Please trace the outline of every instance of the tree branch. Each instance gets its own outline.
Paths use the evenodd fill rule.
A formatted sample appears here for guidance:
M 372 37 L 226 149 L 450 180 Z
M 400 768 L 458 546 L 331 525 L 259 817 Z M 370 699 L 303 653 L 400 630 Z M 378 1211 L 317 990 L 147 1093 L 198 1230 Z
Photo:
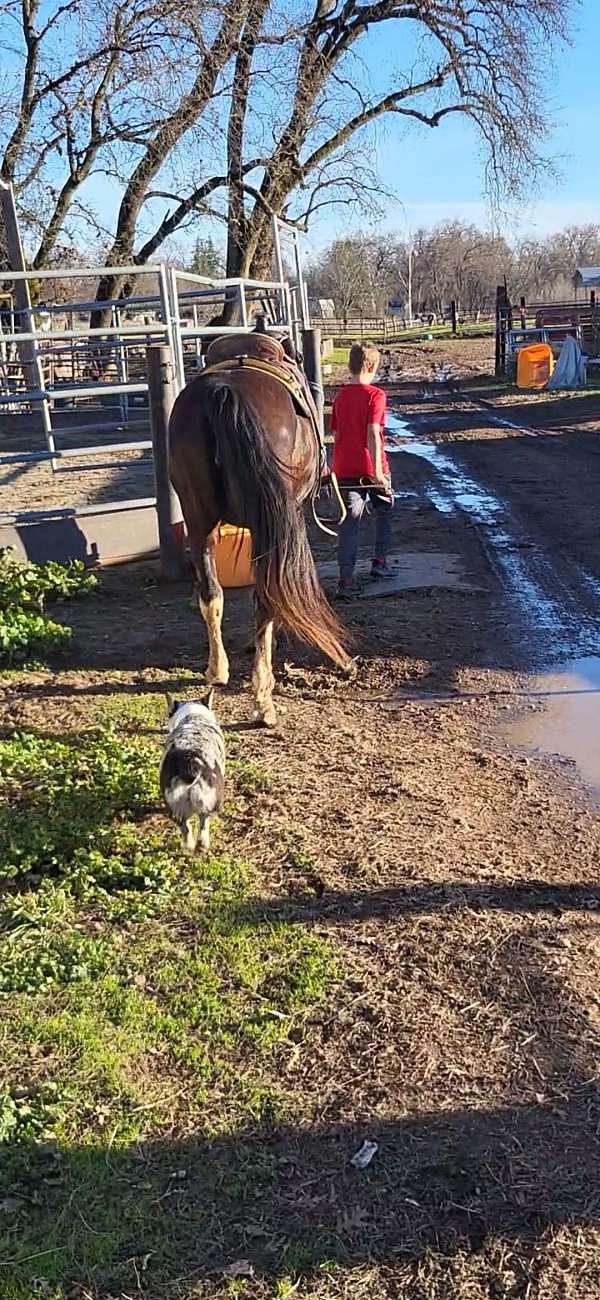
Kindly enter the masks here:
M 365 109 L 352 118 L 328 140 L 318 147 L 302 164 L 302 173 L 305 177 L 344 144 L 359 130 L 386 114 L 393 112 L 414 117 L 432 127 L 436 127 L 448 112 L 467 111 L 466 106 L 454 106 L 442 109 L 429 115 L 414 109 L 401 108 L 400 105 L 407 99 L 441 87 L 451 74 L 452 68 L 448 65 L 433 76 L 413 86 L 408 86 L 385 97 L 376 104 Z
M 108 258 L 130 255 L 137 219 L 150 183 L 175 145 L 199 117 L 211 98 L 218 75 L 236 45 L 244 18 L 244 7 L 240 0 L 228 0 L 222 23 L 212 46 L 208 51 L 191 89 L 181 98 L 177 107 L 161 124 L 157 132 L 147 144 L 144 155 L 133 171 L 120 205 L 114 242 Z
M 34 268 L 43 267 L 50 252 L 64 224 L 65 218 L 76 194 L 83 182 L 88 176 L 106 138 L 101 131 L 102 110 L 119 57 L 115 52 L 93 96 L 89 115 L 90 125 L 88 142 L 81 156 L 77 157 L 72 138 L 68 114 L 66 118 L 67 144 L 69 156 L 70 172 L 58 195 L 52 215 L 47 225 L 33 262 Z
M 30 184 L 38 177 L 48 156 L 52 153 L 65 138 L 65 131 L 63 128 L 55 135 L 46 140 L 40 149 L 37 157 L 27 173 L 19 181 L 14 187 L 16 195 L 21 191 L 25 191 Z
M 251 68 L 257 42 L 270 0 L 253 0 L 242 34 L 235 65 L 227 134 L 228 233 L 228 242 L 226 263 L 228 274 L 232 274 L 231 267 L 238 262 L 245 237 L 246 220 L 244 207 L 243 160 L 244 132 L 250 89 Z M 234 274 L 240 274 L 238 266 Z
M 16 124 L 7 144 L 0 170 L 0 174 L 6 182 L 12 183 L 22 147 L 25 141 L 33 119 L 35 108 L 34 84 L 38 66 L 39 52 L 39 39 L 35 31 L 34 23 L 37 12 L 39 0 L 22 0 L 21 10 L 23 35 L 26 47 L 26 57 L 19 111 Z
M 136 264 L 142 264 L 147 261 L 166 239 L 175 232 L 185 219 L 193 212 L 206 212 L 204 200 L 217 190 L 227 185 L 227 175 L 218 175 L 204 182 L 182 201 L 178 195 L 162 191 L 149 191 L 145 199 L 158 198 L 177 200 L 178 206 L 169 216 L 165 216 L 153 234 L 133 257 Z M 260 165 L 260 161 L 253 160 L 242 168 L 245 175 Z M 216 215 L 212 209 L 210 215 Z

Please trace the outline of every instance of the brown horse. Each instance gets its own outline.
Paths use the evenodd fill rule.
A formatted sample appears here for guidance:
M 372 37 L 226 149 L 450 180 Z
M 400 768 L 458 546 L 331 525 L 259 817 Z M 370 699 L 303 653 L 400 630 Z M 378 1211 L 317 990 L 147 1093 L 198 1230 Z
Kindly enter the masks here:
M 180 500 L 199 588 L 200 608 L 207 627 L 209 646 L 208 681 L 212 684 L 227 684 L 230 669 L 221 634 L 223 595 L 216 573 L 215 548 L 220 523 L 250 529 L 255 577 L 256 637 L 252 683 L 255 700 L 255 717 L 266 725 L 274 725 L 272 654 L 273 628 L 281 628 L 320 650 L 350 675 L 354 667 L 345 647 L 345 632 L 328 604 L 319 583 L 307 537 L 302 505 L 318 487 L 320 472 L 320 448 L 311 420 L 298 414 L 290 391 L 273 375 L 238 365 L 233 359 L 230 368 L 198 374 L 179 395 L 174 406 L 169 428 L 171 479 Z M 246 352 L 248 336 L 239 335 L 239 354 Z

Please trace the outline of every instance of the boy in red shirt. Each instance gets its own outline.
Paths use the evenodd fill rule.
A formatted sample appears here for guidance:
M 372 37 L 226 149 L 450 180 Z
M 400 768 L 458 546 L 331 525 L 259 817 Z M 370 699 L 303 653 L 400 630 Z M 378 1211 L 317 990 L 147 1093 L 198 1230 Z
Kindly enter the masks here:
M 376 519 L 375 552 L 371 568 L 373 579 L 388 575 L 387 556 L 391 539 L 391 510 L 394 504 L 389 466 L 384 448 L 384 433 L 386 413 L 386 395 L 372 383 L 379 364 L 379 352 L 371 343 L 354 343 L 350 350 L 349 361 L 350 381 L 338 394 L 334 401 L 331 420 L 331 429 L 334 435 L 333 470 L 337 476 L 348 514 L 339 531 L 338 548 L 339 580 L 338 597 L 350 598 L 354 589 L 354 573 L 357 557 L 360 523 L 368 499 Z

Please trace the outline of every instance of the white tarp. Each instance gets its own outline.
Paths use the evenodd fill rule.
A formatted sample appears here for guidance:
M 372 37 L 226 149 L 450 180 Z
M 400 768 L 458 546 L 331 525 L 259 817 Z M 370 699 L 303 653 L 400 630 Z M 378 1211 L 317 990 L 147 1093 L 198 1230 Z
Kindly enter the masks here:
M 582 352 L 580 345 L 576 338 L 569 334 L 564 341 L 557 364 L 547 384 L 547 389 L 563 389 L 586 387 L 586 373 L 587 359 Z

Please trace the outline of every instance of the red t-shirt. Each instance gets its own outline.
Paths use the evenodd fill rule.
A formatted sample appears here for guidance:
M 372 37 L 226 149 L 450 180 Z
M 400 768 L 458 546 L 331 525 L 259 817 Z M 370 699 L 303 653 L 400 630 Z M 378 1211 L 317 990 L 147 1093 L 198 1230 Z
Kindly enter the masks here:
M 334 401 L 331 419 L 331 429 L 335 436 L 332 466 L 334 473 L 340 478 L 357 478 L 374 475 L 374 469 L 368 447 L 367 429 L 370 424 L 379 424 L 381 428 L 382 456 L 384 473 L 389 471 L 388 461 L 383 447 L 383 432 L 386 415 L 386 395 L 381 389 L 373 385 L 349 383 L 339 392 Z

